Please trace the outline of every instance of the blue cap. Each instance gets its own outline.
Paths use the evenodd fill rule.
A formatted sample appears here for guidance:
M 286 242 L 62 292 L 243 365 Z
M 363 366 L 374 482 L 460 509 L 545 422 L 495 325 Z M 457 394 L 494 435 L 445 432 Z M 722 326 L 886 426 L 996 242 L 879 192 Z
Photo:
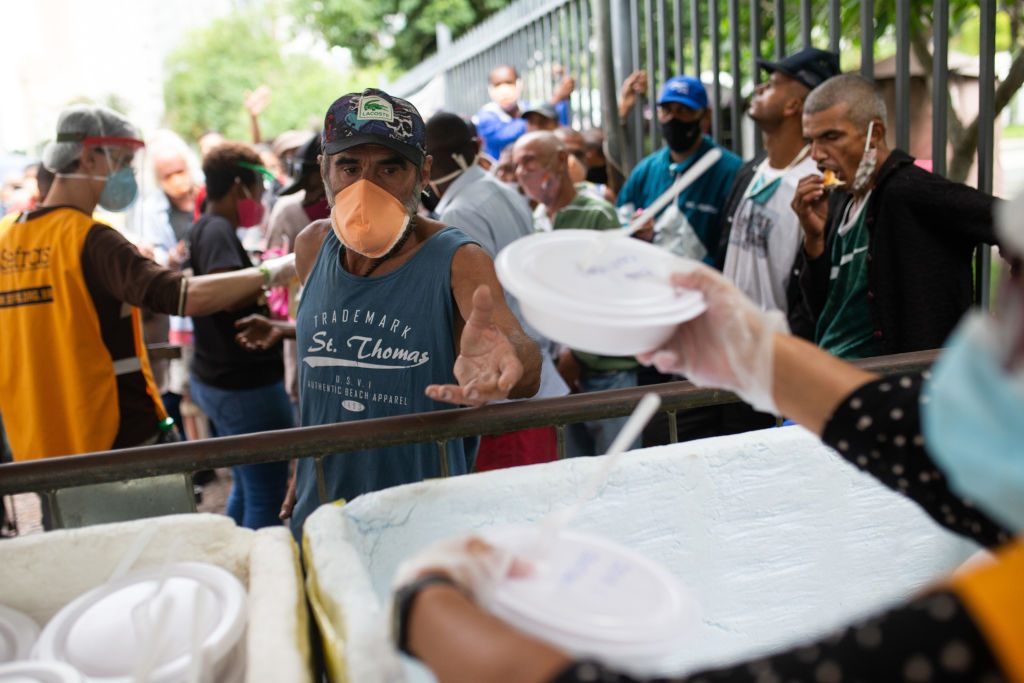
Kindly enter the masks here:
M 659 105 L 669 102 L 677 102 L 696 110 L 702 110 L 707 108 L 708 104 L 706 91 L 699 79 L 688 76 L 677 76 L 670 79 L 665 83 L 658 101 Z

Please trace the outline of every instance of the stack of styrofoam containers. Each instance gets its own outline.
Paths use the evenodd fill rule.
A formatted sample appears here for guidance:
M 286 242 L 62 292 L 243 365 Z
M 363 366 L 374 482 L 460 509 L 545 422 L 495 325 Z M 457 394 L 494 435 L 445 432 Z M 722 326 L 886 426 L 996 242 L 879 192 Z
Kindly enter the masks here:
M 165 652 L 202 651 L 199 681 L 312 681 L 308 618 L 296 544 L 285 527 L 254 530 L 237 528 L 229 517 L 205 514 L 187 514 L 44 533 L 5 541 L 0 547 L 3 578 L 0 582 L 0 604 L 21 613 L 44 629 L 32 646 L 31 656 L 40 661 L 57 659 L 77 664 L 83 681 L 132 680 L 123 674 L 150 670 L 149 680 L 183 681 L 195 673 L 179 664 L 139 669 L 139 651 L 152 645 L 137 636 L 155 620 L 165 626 L 155 628 Z M 188 629 L 195 624 L 213 624 L 204 643 L 188 643 L 188 633 L 206 632 L 205 628 Z M 25 670 L 17 680 L 71 681 Z M 124 558 L 139 553 L 120 578 L 111 579 Z M 125 633 L 117 642 L 103 642 L 103 633 Z M 159 647 L 146 652 L 159 660 Z M 184 622 L 184 629 L 167 625 Z
M 816 639 L 845 624 L 907 598 L 962 563 L 978 546 L 939 527 L 916 505 L 845 462 L 810 433 L 798 427 L 787 427 L 630 452 L 613 471 L 599 496 L 587 504 L 569 526 L 579 532 L 601 536 L 637 552 L 666 568 L 696 601 L 696 623 L 674 657 L 662 662 L 664 675 L 677 675 L 746 658 Z M 347 504 L 322 506 L 306 520 L 303 539 L 308 595 L 321 630 L 330 674 L 335 681 L 431 680 L 430 672 L 409 658 L 399 656 L 388 642 L 386 623 L 394 569 L 404 559 L 438 540 L 469 532 L 492 537 L 491 530 L 505 525 L 541 522 L 550 511 L 575 502 L 603 458 L 582 458 L 413 484 L 364 495 Z

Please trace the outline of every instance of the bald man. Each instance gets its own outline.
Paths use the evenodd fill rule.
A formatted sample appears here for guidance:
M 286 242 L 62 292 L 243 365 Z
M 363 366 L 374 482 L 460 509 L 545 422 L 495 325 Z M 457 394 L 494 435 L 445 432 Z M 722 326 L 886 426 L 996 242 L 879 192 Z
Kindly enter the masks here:
M 526 195 L 538 203 L 534 213 L 535 224 L 539 230 L 576 229 L 612 229 L 620 227 L 620 220 L 611 204 L 586 192 L 579 192 L 571 179 L 568 159 L 570 155 L 564 144 L 553 132 L 539 131 L 525 134 L 514 144 L 513 153 L 517 178 Z M 558 356 L 558 371 L 574 392 L 587 392 L 631 387 L 637 385 L 636 360 L 631 357 L 606 357 L 564 348 Z M 627 418 L 615 418 L 571 425 L 567 431 L 567 453 L 572 456 L 604 454 Z M 639 438 L 632 446 L 640 447 Z

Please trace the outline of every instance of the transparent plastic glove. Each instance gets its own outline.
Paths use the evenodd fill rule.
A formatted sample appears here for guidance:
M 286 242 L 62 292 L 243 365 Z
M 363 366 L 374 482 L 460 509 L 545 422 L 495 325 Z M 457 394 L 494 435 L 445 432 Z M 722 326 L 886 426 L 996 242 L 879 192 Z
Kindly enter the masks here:
M 502 579 L 509 575 L 520 576 L 529 573 L 529 566 L 514 558 L 510 552 L 491 545 L 474 535 L 466 535 L 442 541 L 430 546 L 402 562 L 397 569 L 393 583 L 395 590 L 427 573 L 443 573 L 453 580 L 466 595 L 476 601 L 491 594 Z
M 265 260 L 261 263 L 260 268 L 264 270 L 268 280 L 267 287 L 277 287 L 286 285 L 295 275 L 295 254 L 291 253 L 286 255 Z
M 732 391 L 758 411 L 778 414 L 772 395 L 773 340 L 775 333 L 788 333 L 788 324 L 780 311 L 763 312 L 719 272 L 701 265 L 686 273 L 674 273 L 671 280 L 675 286 L 701 291 L 705 297 L 707 309 L 702 315 L 679 326 L 673 336 L 659 349 L 637 356 L 638 360 L 647 365 L 653 364 L 660 372 L 683 375 L 697 386 L 720 388 Z

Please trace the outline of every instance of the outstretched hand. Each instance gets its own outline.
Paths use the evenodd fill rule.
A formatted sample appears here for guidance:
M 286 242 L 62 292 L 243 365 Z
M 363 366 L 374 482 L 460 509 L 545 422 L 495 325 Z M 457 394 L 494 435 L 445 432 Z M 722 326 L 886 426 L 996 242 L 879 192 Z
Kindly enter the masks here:
M 459 348 L 459 353 L 454 366 L 454 374 L 458 384 L 431 385 L 426 388 L 425 394 L 434 400 L 461 405 L 478 406 L 491 401 L 505 399 L 523 375 L 523 367 L 512 344 L 504 333 L 495 325 L 493 300 L 489 286 L 479 285 L 474 292 L 472 300 L 472 310 L 462 332 Z
M 253 314 L 235 321 L 235 327 L 238 331 L 235 336 L 235 340 L 239 345 L 248 350 L 266 350 L 281 342 L 284 337 L 282 331 L 267 318 L 258 314 Z

